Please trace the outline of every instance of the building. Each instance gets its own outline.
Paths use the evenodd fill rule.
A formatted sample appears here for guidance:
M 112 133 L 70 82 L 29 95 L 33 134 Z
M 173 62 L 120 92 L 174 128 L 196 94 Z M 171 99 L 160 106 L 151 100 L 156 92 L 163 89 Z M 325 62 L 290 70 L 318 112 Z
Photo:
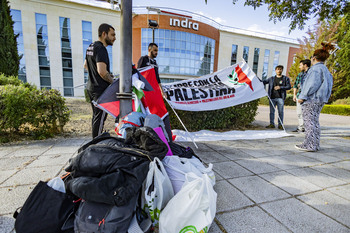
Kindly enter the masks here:
M 140 56 L 147 54 L 147 45 L 153 41 L 159 45 L 158 61 L 161 82 L 169 82 L 197 77 L 219 70 L 245 59 L 258 77 L 265 78 L 274 74 L 274 67 L 279 64 L 284 65 L 286 74 L 293 62 L 293 58 L 298 49 L 298 44 L 293 40 L 245 30 L 223 26 L 210 19 L 194 13 L 175 9 L 134 7 L 133 12 L 133 63 L 137 63 Z M 15 23 L 14 27 L 15 33 L 21 34 L 18 38 L 18 50 L 23 56 L 21 60 L 19 76 L 22 80 L 35 84 L 42 88 L 54 88 L 60 90 L 64 96 L 83 96 L 87 75 L 83 68 L 86 49 L 90 43 L 98 39 L 97 30 L 100 23 L 110 23 L 116 30 L 116 41 L 113 46 L 107 46 L 111 65 L 111 72 L 117 75 L 120 69 L 120 11 L 116 5 L 111 5 L 105 2 L 74 0 L 10 0 L 11 13 Z M 150 28 L 149 19 L 158 24 L 157 28 Z

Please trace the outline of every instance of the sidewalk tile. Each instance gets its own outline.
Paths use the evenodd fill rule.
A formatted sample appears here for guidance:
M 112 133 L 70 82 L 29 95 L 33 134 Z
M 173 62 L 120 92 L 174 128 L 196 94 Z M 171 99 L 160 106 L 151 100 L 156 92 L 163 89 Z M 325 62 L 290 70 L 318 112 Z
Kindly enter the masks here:
M 332 165 L 340 168 L 345 169 L 350 171 L 350 161 L 341 161 L 343 162 L 333 163 Z
M 348 233 L 350 229 L 338 223 L 332 219 L 324 215 L 316 210 L 294 198 L 284 200 L 263 204 L 260 206 L 264 209 L 288 228 L 293 232 L 299 233 L 309 232 L 307 233 L 316 232 L 327 232 Z
M 320 172 L 311 168 L 299 168 L 301 169 L 296 169 L 288 170 L 288 172 L 300 178 L 318 186 L 322 188 L 325 188 L 340 185 L 347 183 L 343 181 L 334 177 Z
M 322 191 L 314 193 L 300 196 L 298 198 L 307 204 L 317 209 L 321 212 L 346 225 L 350 228 L 350 201 L 333 194 L 333 193 L 326 191 Z
M 301 179 L 286 172 L 282 171 L 283 172 L 278 172 L 260 175 L 263 178 L 273 184 L 279 187 L 289 193 L 293 195 L 297 195 L 310 192 L 316 191 L 321 189 L 321 188 L 307 181 Z
M 231 161 L 229 161 L 227 162 L 213 163 L 213 170 L 217 172 L 219 174 L 224 178 L 226 179 L 229 178 L 233 178 L 252 175 L 254 174 L 247 170 L 242 167 Z
M 233 149 L 229 151 L 220 151 L 220 153 L 224 155 L 227 158 L 233 161 L 241 159 L 251 158 L 255 158 L 254 157 L 244 152 L 244 149 Z
M 60 165 L 61 166 L 67 165 L 69 160 L 72 156 L 72 154 L 58 154 L 54 155 L 49 155 L 41 156 L 33 162 L 27 166 L 28 168 L 37 167 L 56 166 Z
M 35 186 L 36 184 L 35 185 L 25 186 L 19 186 L 11 188 L 0 188 L 0 194 L 2 198 L 0 200 L 0 211 L 1 215 L 14 213 L 17 208 L 23 206 L 24 203 Z
M 229 161 L 230 160 L 221 154 L 215 151 L 211 151 L 209 152 L 200 152 L 196 153 L 198 157 L 206 163 L 221 162 L 225 161 Z
M 350 184 L 347 184 L 347 185 L 335 187 L 327 189 L 329 191 L 341 197 L 350 201 Z
M 1 158 L 0 161 L 0 167 L 2 171 L 8 170 L 19 169 L 23 168 L 24 167 L 34 159 L 36 158 L 34 157 L 8 157 L 4 158 Z
M 13 169 L 11 170 L 0 170 L 0 184 L 10 177 L 14 175 L 18 170 L 17 169 Z
M 269 164 L 259 159 L 253 158 L 255 159 L 245 159 L 235 161 L 243 167 L 247 169 L 256 174 L 266 173 L 271 172 L 279 171 L 280 169 Z
M 272 201 L 289 197 L 291 195 L 268 182 L 264 180 L 257 176 L 250 176 L 248 177 L 244 177 L 232 179 L 228 180 L 228 181 L 240 190 L 246 195 L 254 201 L 254 202 L 259 203 L 270 201 Z
M 234 187 L 225 180 L 221 180 L 223 181 L 219 181 L 215 184 L 214 189 L 217 193 L 217 204 L 216 211 L 218 212 L 232 210 L 241 208 L 254 204 L 254 203 L 247 198 L 247 197 Z
M 219 214 L 217 216 L 218 219 L 223 226 L 227 232 L 242 232 L 271 233 L 280 233 L 289 232 L 288 229 L 281 224 L 268 214 L 262 210 L 258 207 L 250 207 L 245 209 L 244 209 L 227 213 Z
M 46 166 L 48 167 L 34 168 L 36 167 L 30 168 L 26 168 L 20 171 L 14 175 L 2 184 L 1 183 L 1 187 L 2 187 L 6 186 L 13 187 L 20 185 L 35 184 L 39 182 L 40 180 L 45 181 L 54 178 L 57 174 L 59 172 L 62 170 L 62 166 Z

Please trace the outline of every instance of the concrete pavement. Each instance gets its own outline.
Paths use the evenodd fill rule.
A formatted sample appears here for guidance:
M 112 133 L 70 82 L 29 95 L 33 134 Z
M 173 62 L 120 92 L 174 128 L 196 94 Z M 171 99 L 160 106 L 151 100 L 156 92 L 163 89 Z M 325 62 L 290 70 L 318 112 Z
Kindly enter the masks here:
M 218 195 L 216 217 L 209 232 L 346 232 L 350 232 L 350 140 L 338 136 L 350 136 L 350 117 L 342 117 L 322 114 L 321 119 L 322 128 L 321 145 L 321 151 L 314 153 L 297 151 L 293 146 L 302 142 L 304 134 L 294 134 L 289 137 L 273 139 L 203 142 L 197 143 L 200 148 L 195 150 L 205 163 L 213 163 L 216 174 L 217 182 L 214 188 Z M 73 157 L 79 147 L 90 139 L 89 138 L 59 138 L 0 147 L 0 221 L 0 232 L 11 232 L 14 222 L 12 215 L 16 208 L 22 205 L 35 185 L 41 180 L 46 180 L 59 175 L 67 164 L 69 158 Z M 285 119 L 287 131 L 295 129 L 296 123 L 295 109 L 286 110 L 286 115 Z M 255 123 L 264 126 L 268 124 L 266 117 L 266 107 L 260 107 Z M 181 143 L 187 146 L 195 147 L 190 143 Z M 295 115 L 295 124 L 292 120 Z

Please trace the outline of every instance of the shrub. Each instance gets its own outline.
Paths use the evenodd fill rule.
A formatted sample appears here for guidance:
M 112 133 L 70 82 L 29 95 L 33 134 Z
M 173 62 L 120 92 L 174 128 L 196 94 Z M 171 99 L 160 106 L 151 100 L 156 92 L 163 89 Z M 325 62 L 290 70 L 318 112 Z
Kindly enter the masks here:
M 291 94 L 287 94 L 287 96 L 285 100 L 285 106 L 296 106 L 296 102 L 293 101 L 293 95 Z M 259 104 L 262 105 L 269 105 L 269 100 L 267 96 L 263 97 L 259 99 Z
M 340 115 L 350 116 L 350 106 L 348 105 L 325 105 L 322 110 L 321 113 L 331 114 Z
M 33 86 L 27 86 L 23 84 L 17 85 L 8 84 L 6 85 L 0 86 L 0 112 L 2 113 L 0 116 L 0 130 L 4 133 L 8 133 L 13 136 L 14 133 L 29 135 L 39 139 L 49 137 L 56 133 L 62 131 L 64 125 L 68 122 L 70 113 L 65 105 L 65 100 L 57 90 L 38 90 L 33 88 Z
M 255 100 L 248 103 L 246 103 L 232 107 L 227 108 L 218 110 L 194 112 L 177 110 L 176 111 L 180 118 L 183 122 L 189 131 L 197 131 L 205 129 L 217 130 L 239 129 L 249 125 L 254 119 L 257 113 L 258 104 L 259 100 Z M 166 104 L 167 108 L 169 112 L 171 125 L 172 128 L 183 129 L 183 127 L 177 118 L 175 114 L 173 114 L 171 109 L 167 103 Z
M 350 105 L 350 97 L 349 97 L 345 99 L 339 99 L 333 102 L 332 105 Z

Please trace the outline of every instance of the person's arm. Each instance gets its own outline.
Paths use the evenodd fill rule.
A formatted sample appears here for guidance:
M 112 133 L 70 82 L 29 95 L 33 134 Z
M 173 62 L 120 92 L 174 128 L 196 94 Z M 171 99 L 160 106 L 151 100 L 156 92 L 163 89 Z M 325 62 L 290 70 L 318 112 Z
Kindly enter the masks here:
M 107 67 L 106 63 L 102 62 L 97 62 L 97 70 L 99 74 L 102 78 L 103 79 L 108 82 L 111 83 L 113 83 L 113 75 L 111 74 L 107 71 Z
M 84 63 L 84 67 L 88 72 L 87 62 L 85 58 Z
M 159 83 L 160 90 L 163 97 L 163 98 L 167 98 L 167 96 L 166 91 L 165 93 L 162 87 L 161 83 Z
M 285 90 L 290 90 L 291 88 L 290 80 L 289 77 L 284 76 L 286 77 L 286 81 L 285 86 L 280 86 L 280 89 Z
M 302 103 L 305 99 L 306 101 L 310 95 L 311 96 L 318 90 L 322 83 L 322 78 L 320 72 L 316 70 L 311 70 L 307 73 L 307 77 L 305 80 L 303 84 L 303 87 L 300 94 L 299 95 L 299 99 L 303 101 L 298 103 Z
M 296 102 L 296 100 L 297 98 L 296 99 L 297 95 L 296 97 L 297 92 L 297 88 L 293 88 L 293 101 Z

